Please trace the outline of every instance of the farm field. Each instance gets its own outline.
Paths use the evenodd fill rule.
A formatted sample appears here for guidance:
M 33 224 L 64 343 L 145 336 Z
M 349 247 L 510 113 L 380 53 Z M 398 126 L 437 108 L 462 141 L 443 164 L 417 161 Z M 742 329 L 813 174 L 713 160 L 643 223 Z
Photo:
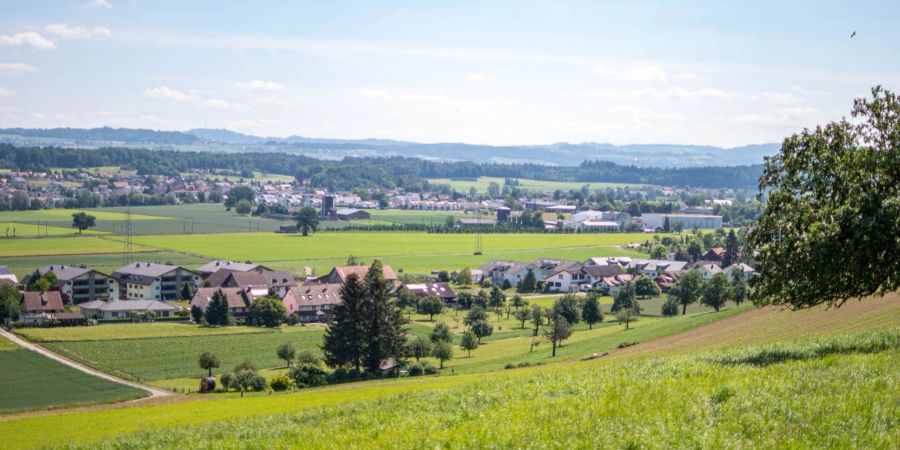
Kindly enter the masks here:
M 79 234 L 77 229 L 69 227 L 57 226 L 49 226 L 36 222 L 0 222 L 0 238 L 8 238 L 34 236 L 50 236 L 73 235 Z M 90 229 L 84 230 L 82 234 L 105 234 L 102 231 Z
M 38 343 L 47 342 L 117 340 L 193 336 L 207 336 L 233 334 L 267 333 L 272 332 L 266 329 L 240 326 L 226 327 L 207 327 L 184 323 L 159 322 L 157 323 L 141 323 L 111 324 L 86 327 L 65 327 L 45 328 L 35 327 L 14 329 L 15 333 L 31 342 Z
M 277 230 L 279 226 L 288 222 L 249 216 L 241 216 L 232 211 L 227 211 L 222 204 L 183 204 L 177 205 L 142 206 L 131 208 L 133 214 L 149 215 L 161 219 L 152 222 L 132 223 L 133 234 L 177 234 L 264 231 L 269 232 Z M 127 209 L 123 207 L 113 207 L 94 211 L 107 211 L 117 213 L 124 213 Z
M 64 221 L 67 226 L 71 225 L 72 219 L 72 214 L 79 212 L 87 212 L 96 217 L 97 221 L 123 221 L 127 219 L 125 212 L 116 212 L 114 208 L 105 208 L 100 210 L 94 209 L 47 209 L 23 211 L 6 211 L 0 212 L 0 220 L 7 221 L 47 221 L 54 225 L 54 222 Z M 166 219 L 164 217 L 135 213 L 133 209 L 132 221 Z
M 55 341 L 41 343 L 47 348 L 66 357 L 119 377 L 139 381 L 200 376 L 205 372 L 197 366 L 197 358 L 202 351 L 213 351 L 220 357 L 222 365 L 220 370 L 225 371 L 247 359 L 252 359 L 262 368 L 284 365 L 275 354 L 276 347 L 285 342 L 292 342 L 296 348 L 317 350 L 324 331 L 324 327 L 310 326 L 268 330 L 257 329 L 257 333 L 228 333 L 134 339 L 116 339 L 85 341 Z
M 4 239 L 0 248 L 0 257 L 8 257 L 25 256 L 32 257 L 45 255 L 49 256 L 60 255 L 87 254 L 118 253 L 123 250 L 123 243 L 119 241 L 88 236 L 81 237 L 64 237 Z M 138 252 L 153 250 L 139 245 L 134 245 L 133 251 Z
M 414 224 L 441 225 L 445 223 L 446 217 L 450 216 L 456 218 L 471 216 L 462 211 L 446 211 L 424 210 L 410 210 L 388 209 L 386 210 L 367 210 L 371 215 L 373 221 L 378 221 L 402 224 Z M 358 223 L 356 220 L 350 223 Z
M 0 336 L 0 405 L 0 415 L 20 411 L 99 403 L 108 403 L 143 397 L 144 391 L 109 381 L 80 372 L 29 350 L 22 349 Z
M 85 264 L 95 269 L 108 274 L 123 265 L 123 257 L 122 253 L 86 254 L 72 253 L 74 254 L 64 254 L 10 257 L 0 257 L 0 265 L 6 265 L 21 278 L 38 268 L 50 264 L 57 264 L 76 265 Z M 209 259 L 168 251 L 142 251 L 133 255 L 136 260 L 161 263 L 168 262 L 194 268 L 205 263 Z M 117 243 L 115 252 L 121 252 L 123 244 Z M 135 247 L 135 251 L 146 250 Z
M 110 446 L 141 447 L 193 446 L 206 448 L 236 446 L 251 433 L 256 445 L 281 448 L 300 441 L 325 447 L 350 446 L 363 440 L 395 447 L 472 446 L 489 441 L 501 447 L 514 447 L 525 442 L 555 442 L 567 447 L 609 447 L 628 443 L 641 447 L 780 447 L 847 447 L 886 448 L 900 436 L 895 422 L 898 375 L 895 368 L 900 362 L 900 331 L 890 319 L 867 323 L 868 332 L 853 336 L 821 337 L 811 342 L 796 325 L 824 317 L 818 308 L 808 315 L 787 317 L 782 338 L 800 341 L 662 358 L 663 352 L 651 352 L 637 359 L 625 352 L 642 345 L 612 351 L 611 357 L 521 369 L 451 376 L 406 378 L 322 387 L 293 394 L 78 412 L 51 416 L 14 418 L 0 423 L 1 447 L 19 449 L 70 443 L 94 448 L 104 441 Z M 832 319 L 854 321 L 859 311 L 838 312 Z M 771 328 L 770 316 L 760 316 L 753 329 Z M 746 329 L 729 332 L 726 327 L 718 338 L 727 339 L 745 334 Z M 763 364 L 749 363 L 772 354 L 789 355 Z M 699 333 L 722 322 L 714 322 L 685 333 Z M 754 317 L 749 311 L 725 320 Z M 673 417 L 669 420 L 647 421 L 645 417 Z M 84 433 L 94 423 L 106 426 Z M 783 426 L 789 415 L 791 427 Z
M 524 179 L 517 179 L 519 182 L 519 188 L 534 192 L 552 192 L 558 190 L 578 190 L 587 185 L 589 189 L 599 189 L 623 187 L 642 187 L 647 185 L 632 183 L 583 182 L 568 182 L 548 181 Z M 506 179 L 499 177 L 479 177 L 476 181 L 442 178 L 428 179 L 429 183 L 448 185 L 453 189 L 460 192 L 468 192 L 471 187 L 475 187 L 478 192 L 486 192 L 491 182 L 494 182 L 500 185 L 501 189 L 504 185 Z

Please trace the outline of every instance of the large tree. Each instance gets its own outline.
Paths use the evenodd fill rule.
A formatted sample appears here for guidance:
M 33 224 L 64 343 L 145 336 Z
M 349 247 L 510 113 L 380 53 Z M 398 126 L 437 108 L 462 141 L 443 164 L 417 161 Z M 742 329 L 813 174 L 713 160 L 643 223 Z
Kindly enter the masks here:
M 363 361 L 367 371 L 374 372 L 378 370 L 382 361 L 391 358 L 398 358 L 404 355 L 406 347 L 406 340 L 404 327 L 405 321 L 400 311 L 394 304 L 391 298 L 390 289 L 384 277 L 382 262 L 375 260 L 369 269 L 363 281 L 365 289 L 369 315 L 366 325 L 366 343 Z
M 654 297 L 660 295 L 660 288 L 656 282 L 648 276 L 642 274 L 634 281 L 636 295 L 647 298 Z
M 721 272 L 714 275 L 704 286 L 701 300 L 704 305 L 714 308 L 718 312 L 731 297 L 731 291 L 728 277 L 725 273 Z
M 13 321 L 17 320 L 22 308 L 22 296 L 12 283 L 0 283 L 0 323 L 2 323 L 6 320 Z
M 232 321 L 227 299 L 221 288 L 214 293 L 207 306 L 204 315 L 207 324 L 214 326 L 220 326 L 229 325 Z
M 365 288 L 361 281 L 356 274 L 350 274 L 341 288 L 340 292 L 341 302 L 333 307 L 333 319 L 327 328 L 325 333 L 322 347 L 325 362 L 332 367 L 351 366 L 358 372 L 362 369 L 365 350 L 367 343 L 367 328 L 364 320 L 369 314 L 369 304 L 366 300 Z
M 603 316 L 600 307 L 597 293 L 589 293 L 582 304 L 581 311 L 581 318 L 589 325 L 589 329 L 592 329 L 592 325 L 603 321 Z M 523 322 L 523 328 L 524 326 L 524 320 Z
M 297 228 L 301 231 L 303 236 L 308 236 L 310 231 L 314 232 L 317 231 L 319 224 L 319 215 L 315 208 L 307 206 L 302 208 L 296 215 L 297 224 Z
M 668 293 L 669 298 L 675 299 L 682 307 L 682 315 L 685 315 L 687 306 L 698 301 L 702 294 L 704 281 L 701 274 L 696 270 L 689 270 L 682 275 Z
M 86 229 L 94 227 L 96 224 L 96 217 L 88 214 L 82 211 L 72 214 L 73 219 L 72 226 L 78 229 L 80 234 Z
M 739 261 L 740 247 L 737 236 L 734 230 L 732 228 L 727 235 L 725 241 L 725 252 L 721 263 L 722 268 L 726 268 L 733 264 L 737 263 Z
M 849 299 L 892 292 L 900 287 L 900 162 L 900 97 L 889 91 L 875 86 L 871 98 L 857 99 L 852 110 L 853 122 L 845 119 L 799 133 L 785 139 L 780 154 L 767 159 L 759 187 L 762 195 L 768 195 L 765 210 L 749 234 L 749 247 L 759 252 L 755 259 L 759 276 L 750 281 L 752 300 L 758 304 L 787 304 L 794 308 L 807 308 L 823 303 L 840 306 Z

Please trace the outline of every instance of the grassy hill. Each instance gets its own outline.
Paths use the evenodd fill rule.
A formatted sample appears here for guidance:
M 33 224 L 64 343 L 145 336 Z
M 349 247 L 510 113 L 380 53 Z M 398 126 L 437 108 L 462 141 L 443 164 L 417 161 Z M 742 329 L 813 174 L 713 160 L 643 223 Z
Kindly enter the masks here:
M 900 438 L 898 415 L 900 347 L 900 299 L 896 294 L 835 310 L 817 308 L 807 311 L 749 311 L 668 337 L 612 352 L 609 356 L 587 361 L 571 361 L 530 368 L 436 377 L 403 378 L 332 386 L 288 394 L 79 412 L 39 417 L 26 417 L 0 422 L 1 448 L 26 448 L 70 443 L 83 446 L 220 448 L 241 446 L 334 448 L 363 446 L 403 448 L 442 447 L 547 447 L 551 448 L 792 447 L 816 448 L 829 447 L 888 448 Z

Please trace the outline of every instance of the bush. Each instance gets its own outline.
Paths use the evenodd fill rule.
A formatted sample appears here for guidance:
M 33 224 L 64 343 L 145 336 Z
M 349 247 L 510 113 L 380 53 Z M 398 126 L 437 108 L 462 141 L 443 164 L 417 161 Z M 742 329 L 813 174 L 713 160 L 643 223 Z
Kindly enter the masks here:
M 504 367 L 504 369 L 513 369 L 517 367 L 514 363 L 507 363 Z
M 679 304 L 675 298 L 669 297 L 663 304 L 661 308 L 661 312 L 663 316 L 670 317 L 677 316 L 679 312 Z
M 227 391 L 235 387 L 235 375 L 232 373 L 226 373 L 221 376 L 220 381 L 221 387 L 226 391 Z
M 300 322 L 299 315 L 295 313 L 296 314 L 292 314 L 287 317 L 286 322 L 289 325 L 296 325 Z
M 263 376 L 256 374 L 252 379 L 250 384 L 250 388 L 254 391 L 264 391 L 268 384 Z
M 332 383 L 345 381 L 350 380 L 357 380 L 361 378 L 361 374 L 353 369 L 349 369 L 345 367 L 339 367 L 328 374 L 328 381 Z
M 299 364 L 289 371 L 287 376 L 292 379 L 298 388 L 321 386 L 327 384 L 328 380 L 326 372 L 320 368 L 316 366 L 308 364 Z
M 271 379 L 269 384 L 272 390 L 280 392 L 289 389 L 291 386 L 291 380 L 287 376 L 281 375 L 277 375 Z
M 420 364 L 422 363 L 414 363 L 409 367 L 408 371 L 408 375 L 411 376 L 419 376 L 424 375 L 424 367 Z

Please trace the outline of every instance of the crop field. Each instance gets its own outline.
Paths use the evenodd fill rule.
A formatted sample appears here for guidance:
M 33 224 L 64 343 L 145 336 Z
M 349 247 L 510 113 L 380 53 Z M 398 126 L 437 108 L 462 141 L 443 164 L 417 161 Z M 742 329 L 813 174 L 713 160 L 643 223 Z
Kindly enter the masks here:
M 391 223 L 406 224 L 416 224 L 441 225 L 445 223 L 448 216 L 456 218 L 467 217 L 466 213 L 462 211 L 446 211 L 424 210 L 409 210 L 389 209 L 387 210 L 369 210 L 372 220 L 374 220 Z
M 73 253 L 71 254 L 37 255 L 33 256 L 0 257 L 0 265 L 6 265 L 21 278 L 38 268 L 50 264 L 59 264 L 74 265 L 85 264 L 95 269 L 108 274 L 123 265 L 123 257 L 121 253 L 94 254 L 83 254 Z M 146 251 L 135 246 L 135 251 L 141 251 L 133 256 L 135 260 L 161 263 L 170 262 L 190 268 L 194 268 L 205 263 L 209 259 L 168 251 Z M 122 251 L 122 244 L 118 242 L 116 252 Z
M 276 347 L 285 342 L 292 342 L 296 348 L 317 350 L 324 331 L 324 327 L 311 326 L 286 328 L 282 330 L 265 330 L 257 329 L 258 333 L 232 333 L 134 339 L 118 339 L 83 341 L 56 341 L 42 343 L 46 347 L 57 353 L 113 375 L 132 380 L 155 380 L 186 377 L 199 377 L 205 372 L 197 366 L 197 358 L 202 351 L 210 351 L 218 354 L 222 364 L 221 371 L 225 371 L 247 359 L 252 359 L 261 367 L 275 367 L 283 364 L 275 354 Z
M 638 253 L 619 248 L 624 244 L 647 241 L 648 235 L 639 233 L 580 234 L 483 234 L 483 255 L 473 255 L 475 235 L 469 234 L 433 234 L 414 232 L 378 233 L 366 232 L 322 232 L 307 237 L 266 233 L 250 234 L 150 236 L 135 237 L 134 242 L 148 247 L 177 251 L 223 259 L 244 260 L 248 259 L 271 266 L 286 269 L 304 265 L 314 267 L 318 270 L 328 270 L 334 265 L 343 263 L 350 254 L 369 262 L 376 258 L 410 272 L 429 271 L 436 268 L 476 267 L 491 259 L 530 260 L 540 256 L 547 257 L 582 259 L 598 255 L 642 256 Z
M 0 405 L 0 415 L 19 411 L 97 403 L 108 403 L 142 397 L 146 392 L 109 381 L 80 372 L 28 350 L 19 348 L 0 336 Z
M 207 336 L 233 334 L 272 333 L 267 329 L 240 326 L 222 327 L 207 327 L 184 323 L 160 322 L 158 323 L 138 323 L 97 325 L 88 327 L 22 328 L 14 329 L 15 333 L 28 340 L 37 343 L 50 342 L 118 340 L 194 336 Z
M 51 256 L 56 255 L 118 253 L 123 250 L 122 242 L 113 240 L 87 236 L 81 237 L 60 237 L 38 238 L 4 239 L 0 248 L 0 257 L 6 257 L 27 256 L 31 257 L 45 255 Z M 152 250 L 135 244 L 133 251 L 138 252 Z
M 269 232 L 277 230 L 279 226 L 287 223 L 280 221 L 256 217 L 239 215 L 233 211 L 227 211 L 222 204 L 183 204 L 181 205 L 167 205 L 132 207 L 132 212 L 155 217 L 159 219 L 151 222 L 132 223 L 133 234 L 177 234 L 264 231 Z M 119 207 L 98 210 L 124 214 L 127 208 Z
M 0 238 L 10 238 L 28 236 L 49 236 L 72 235 L 79 234 L 77 229 L 69 227 L 57 226 L 48 226 L 39 222 L 0 222 Z M 105 232 L 90 229 L 83 231 L 83 234 L 102 234 Z
M 590 190 L 599 189 L 625 187 L 640 187 L 647 186 L 642 184 L 628 183 L 586 182 L 568 182 L 548 181 L 524 179 L 516 179 L 520 182 L 518 188 L 534 192 L 552 192 L 558 190 L 578 190 L 586 185 Z M 443 178 L 429 179 L 429 183 L 448 185 L 453 189 L 459 192 L 468 192 L 471 187 L 475 187 L 478 192 L 485 192 L 492 181 L 500 185 L 501 189 L 504 185 L 505 179 L 498 177 L 479 177 L 476 181 Z
M 121 212 L 116 212 L 112 207 L 100 210 L 78 209 L 48 209 L 24 211 L 6 211 L 0 212 L 0 220 L 9 221 L 49 221 L 52 225 L 56 222 L 63 221 L 70 225 L 72 221 L 72 214 L 80 212 L 86 212 L 96 217 L 97 221 L 122 221 L 127 219 L 127 215 Z M 133 213 L 131 219 L 135 221 L 144 220 L 154 220 L 165 219 L 165 217 L 161 217 L 143 214 Z
M 449 447 L 477 447 L 488 441 L 501 448 L 552 442 L 562 448 L 644 447 L 649 448 L 696 447 L 889 448 L 900 436 L 897 422 L 900 351 L 900 329 L 890 328 L 856 334 L 679 356 L 622 360 L 614 357 L 473 375 L 408 378 L 330 386 L 292 394 L 79 412 L 53 416 L 14 418 L 0 423 L 0 447 L 19 448 L 73 444 L 86 447 L 235 447 L 250 440 L 261 447 L 289 447 L 299 442 L 318 448 L 354 447 L 363 442 L 395 448 Z

